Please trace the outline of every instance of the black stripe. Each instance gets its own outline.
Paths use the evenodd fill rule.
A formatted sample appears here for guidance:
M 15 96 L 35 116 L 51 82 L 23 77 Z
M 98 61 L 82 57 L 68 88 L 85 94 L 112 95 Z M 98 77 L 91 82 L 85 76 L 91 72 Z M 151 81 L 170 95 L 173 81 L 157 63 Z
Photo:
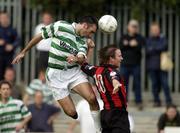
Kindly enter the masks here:
M 119 97 L 121 101 L 123 107 L 126 108 L 126 106 L 125 99 L 121 90 L 121 87 L 118 92 Z
M 107 89 L 106 90 L 105 94 L 110 105 L 110 107 L 111 109 L 115 107 L 114 103 L 111 96 L 111 92 L 107 91 L 109 90 Z M 107 88 L 108 88 L 106 84 L 105 79 L 106 78 L 109 83 L 108 77 L 107 79 L 107 74 L 108 72 L 106 67 L 102 73 L 103 80 L 105 88 Z

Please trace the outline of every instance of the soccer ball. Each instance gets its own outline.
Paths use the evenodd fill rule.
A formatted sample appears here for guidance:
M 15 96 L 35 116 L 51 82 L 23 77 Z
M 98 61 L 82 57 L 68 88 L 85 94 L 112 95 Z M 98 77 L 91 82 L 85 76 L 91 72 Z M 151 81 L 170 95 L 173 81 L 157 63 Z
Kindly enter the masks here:
M 117 28 L 117 20 L 111 15 L 105 15 L 101 17 L 98 22 L 99 27 L 102 32 L 107 33 L 109 34 L 114 32 Z

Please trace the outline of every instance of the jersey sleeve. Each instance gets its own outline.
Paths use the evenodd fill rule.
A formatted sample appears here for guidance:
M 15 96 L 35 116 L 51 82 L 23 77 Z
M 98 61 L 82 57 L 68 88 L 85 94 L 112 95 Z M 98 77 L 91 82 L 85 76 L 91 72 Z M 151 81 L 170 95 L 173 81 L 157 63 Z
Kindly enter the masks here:
M 79 48 L 78 53 L 79 56 L 80 54 L 83 55 L 85 56 L 83 57 L 88 57 L 86 56 L 87 54 L 88 47 L 87 44 L 83 44 L 85 45 L 81 45 Z
M 87 63 L 85 63 L 81 66 L 81 70 L 89 76 L 93 77 L 94 76 L 97 69 L 98 68 L 94 66 Z
M 23 103 L 20 108 L 21 108 L 21 114 L 23 117 L 24 118 L 25 118 L 31 115 L 31 113 L 28 109 Z
M 120 81 L 120 75 L 119 71 L 111 70 L 109 70 L 109 73 L 107 75 L 108 80 L 112 82 L 113 79 L 115 79 L 119 81 Z
M 41 32 L 43 39 L 53 38 L 54 37 L 58 35 L 56 35 L 60 25 L 61 25 L 61 22 L 59 21 L 56 22 L 41 28 Z

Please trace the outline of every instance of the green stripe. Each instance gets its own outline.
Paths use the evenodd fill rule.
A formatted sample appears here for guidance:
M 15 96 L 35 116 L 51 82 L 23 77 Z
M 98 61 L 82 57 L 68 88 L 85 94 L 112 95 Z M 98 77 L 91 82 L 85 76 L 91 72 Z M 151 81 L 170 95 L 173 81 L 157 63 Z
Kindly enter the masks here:
M 84 52 L 82 53 L 86 54 L 86 51 L 80 50 L 77 52 Z
M 60 69 L 61 70 L 65 69 L 65 67 L 61 65 L 58 64 L 48 63 L 48 67 L 56 69 Z M 67 66 L 68 69 L 75 68 L 73 67 L 78 67 L 78 65 L 74 65 L 72 66 Z
M 87 51 L 87 47 L 82 47 L 78 49 L 83 50 Z
M 54 30 L 54 24 L 55 23 L 51 24 L 50 28 L 52 35 L 52 37 L 55 37 Z
M 24 111 L 26 112 L 21 112 L 21 113 L 23 116 L 28 114 L 30 112 L 28 111 Z
M 0 125 L 4 125 L 8 123 L 8 124 L 18 122 L 19 122 L 23 119 L 19 118 L 21 119 L 17 119 L 9 120 L 4 122 L 0 122 Z
M 66 49 L 60 46 L 53 42 L 51 44 L 52 47 L 58 50 L 68 53 L 70 53 L 69 50 Z
M 8 104 L 8 105 L 4 107 L 5 106 L 0 106 L 0 110 L 2 108 L 13 107 L 17 107 L 17 104 L 13 104 L 12 102 L 12 104 Z
M 46 73 L 45 75 L 48 81 L 50 81 L 48 75 L 49 68 L 47 68 Z
M 15 127 L 13 128 L 7 128 L 1 129 L 1 132 L 6 132 L 11 131 L 15 131 Z
M 0 117 L 8 115 L 12 115 L 13 113 L 13 115 L 20 114 L 22 113 L 19 111 L 12 111 L 10 112 L 5 112 L 1 114 L 0 113 Z
M 65 57 L 59 56 L 51 52 L 49 52 L 49 57 L 56 59 L 60 61 L 66 61 L 66 58 L 68 57 Z
M 58 39 L 62 40 L 63 42 L 67 43 L 71 46 L 77 50 L 78 48 L 77 49 L 77 44 L 72 40 L 69 38 L 67 38 L 63 36 L 58 36 Z
M 77 40 L 80 44 L 84 45 L 86 42 L 85 41 L 80 38 L 82 37 L 76 37 L 76 42 Z
M 66 32 L 73 35 L 76 35 L 74 32 L 62 26 L 59 26 L 58 29 L 59 31 Z
M 42 30 L 43 30 L 43 34 L 45 38 L 49 38 L 48 34 L 45 27 L 43 27 Z

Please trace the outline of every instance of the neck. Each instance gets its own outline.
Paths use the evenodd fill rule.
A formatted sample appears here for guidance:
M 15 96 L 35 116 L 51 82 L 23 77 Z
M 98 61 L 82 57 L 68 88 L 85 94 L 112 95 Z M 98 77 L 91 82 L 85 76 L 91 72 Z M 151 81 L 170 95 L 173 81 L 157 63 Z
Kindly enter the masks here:
M 80 35 L 80 25 L 79 24 L 75 24 L 75 33 L 78 35 Z
M 137 33 L 130 33 L 129 31 L 128 35 L 131 36 L 133 36 Z
M 42 104 L 36 104 L 36 107 L 40 109 L 41 107 L 42 109 Z
M 6 104 L 8 102 L 9 98 L 2 98 L 1 102 L 2 100 L 2 103 Z

